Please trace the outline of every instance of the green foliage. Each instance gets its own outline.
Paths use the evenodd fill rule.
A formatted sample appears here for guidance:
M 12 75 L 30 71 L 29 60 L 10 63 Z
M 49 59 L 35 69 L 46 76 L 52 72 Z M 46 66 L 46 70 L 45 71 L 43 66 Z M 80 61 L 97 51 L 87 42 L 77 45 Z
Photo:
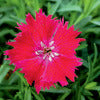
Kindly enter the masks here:
M 100 0 L 0 0 L 0 100 L 34 100 L 52 100 L 56 98 L 55 100 L 98 100 L 100 99 Z M 29 86 L 29 85 L 24 77 L 22 76 L 25 76 L 17 71 L 15 73 L 11 72 L 15 69 L 13 65 L 9 65 L 9 61 L 5 61 L 4 59 L 8 57 L 3 55 L 4 51 L 11 48 L 10 46 L 6 45 L 6 43 L 9 39 L 10 41 L 16 36 L 16 34 L 20 31 L 14 28 L 17 26 L 16 22 L 20 23 L 21 22 L 26 23 L 25 18 L 27 13 L 31 13 L 35 18 L 35 11 L 39 11 L 40 7 L 41 8 L 45 11 L 47 15 L 52 14 L 54 18 L 55 17 L 56 17 L 60 18 L 64 16 L 65 21 L 69 21 L 69 27 L 74 24 L 75 29 L 79 29 L 79 31 L 82 31 L 81 35 L 78 37 L 82 38 L 86 38 L 86 42 L 81 43 L 81 45 L 75 50 L 78 54 L 83 60 L 83 64 L 80 68 L 79 66 L 79 71 L 76 71 L 78 78 L 74 80 L 76 81 L 73 83 L 68 80 L 69 84 L 69 85 L 65 87 L 61 87 L 59 84 L 56 84 L 56 88 L 52 87 L 48 90 L 49 89 L 45 89 L 45 91 L 41 90 L 41 91 L 38 95 L 36 92 L 34 86 Z

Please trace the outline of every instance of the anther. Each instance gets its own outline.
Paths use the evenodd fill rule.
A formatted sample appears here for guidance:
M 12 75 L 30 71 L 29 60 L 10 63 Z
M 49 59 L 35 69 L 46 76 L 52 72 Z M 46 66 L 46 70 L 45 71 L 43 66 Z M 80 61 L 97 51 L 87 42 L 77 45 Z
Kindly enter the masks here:
M 52 50 L 56 47 L 53 46 L 49 48 L 51 49 Z
M 47 55 L 45 55 L 44 54 L 43 59 L 45 59 Z
M 55 52 L 54 54 L 55 56 L 59 56 L 59 54 Z
M 45 47 L 45 45 L 41 40 L 40 45 L 41 43 L 41 47 Z
M 55 41 L 51 41 L 49 44 L 51 47 L 52 45 L 54 42 Z
M 51 52 L 51 56 L 54 57 L 54 56 Z
M 50 55 L 49 57 L 49 61 L 52 61 L 52 59 Z
M 36 55 L 40 55 L 39 54 L 36 50 L 35 54 L 36 52 Z

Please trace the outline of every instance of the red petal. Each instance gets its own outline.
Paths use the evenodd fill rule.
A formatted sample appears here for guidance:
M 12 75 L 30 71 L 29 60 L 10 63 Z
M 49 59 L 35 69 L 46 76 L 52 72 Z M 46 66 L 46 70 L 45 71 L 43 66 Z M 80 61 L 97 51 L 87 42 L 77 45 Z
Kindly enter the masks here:
M 27 80 L 30 85 L 32 85 L 32 82 L 35 81 L 39 81 L 40 79 L 41 73 L 42 75 L 44 68 L 43 70 L 42 64 L 42 60 L 38 58 L 34 58 L 34 59 L 22 61 L 15 63 L 16 67 L 16 69 L 21 68 L 23 69 L 19 72 L 26 74 L 24 75 L 26 76 L 24 76 Z
M 66 25 L 64 27 L 62 22 L 61 22 L 53 39 L 55 42 L 55 49 L 56 47 L 55 51 L 61 54 L 72 56 L 76 53 L 75 50 L 80 44 L 79 43 L 79 42 L 84 41 L 86 40 L 84 39 L 80 39 L 82 38 L 75 39 L 78 34 L 79 36 L 80 32 L 76 31 L 74 31 L 74 27 L 73 26 L 71 27 L 67 30 L 67 24 L 69 23 L 64 24 Z
M 54 61 L 53 59 L 53 61 L 48 63 L 48 66 L 45 66 L 45 70 L 42 76 L 43 79 L 42 80 L 44 81 L 56 83 L 57 82 L 61 83 L 62 86 L 69 84 L 68 83 L 66 80 L 65 76 L 61 67 L 56 60 Z

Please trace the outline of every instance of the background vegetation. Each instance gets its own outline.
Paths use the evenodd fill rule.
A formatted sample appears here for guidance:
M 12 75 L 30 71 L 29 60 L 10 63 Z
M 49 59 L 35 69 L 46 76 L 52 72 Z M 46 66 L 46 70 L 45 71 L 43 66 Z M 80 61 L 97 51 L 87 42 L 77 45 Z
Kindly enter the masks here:
M 51 100 L 100 100 L 100 0 L 0 0 L 0 100 Z M 32 14 L 34 18 L 35 16 L 35 12 L 33 11 L 39 11 L 39 8 L 42 8 L 46 15 L 52 14 L 54 18 L 55 17 L 58 17 L 58 19 L 62 18 L 64 16 L 65 21 L 69 21 L 69 27 L 74 24 L 76 29 L 80 28 L 78 29 L 83 32 L 82 33 L 79 37 L 86 38 L 86 42 L 80 44 L 82 45 L 76 49 L 76 50 L 78 54 L 77 55 L 83 59 L 83 66 L 79 67 L 79 70 L 75 72 L 77 73 L 78 77 L 75 82 L 76 83 L 73 83 L 69 80 L 68 79 L 69 85 L 65 87 L 61 87 L 59 83 L 58 84 L 56 89 L 52 87 L 48 91 L 47 88 L 44 92 L 42 89 L 39 95 L 35 92 L 34 86 L 30 87 L 27 83 L 22 74 L 17 71 L 14 73 L 12 73 L 14 67 L 13 65 L 9 65 L 9 61 L 5 61 L 4 59 L 8 57 L 3 55 L 4 51 L 11 48 L 11 47 L 5 44 L 8 40 L 12 41 L 12 40 L 19 31 L 15 27 L 18 25 L 15 23 L 19 22 L 18 23 L 22 22 L 26 23 L 25 20 L 26 15 L 28 12 Z

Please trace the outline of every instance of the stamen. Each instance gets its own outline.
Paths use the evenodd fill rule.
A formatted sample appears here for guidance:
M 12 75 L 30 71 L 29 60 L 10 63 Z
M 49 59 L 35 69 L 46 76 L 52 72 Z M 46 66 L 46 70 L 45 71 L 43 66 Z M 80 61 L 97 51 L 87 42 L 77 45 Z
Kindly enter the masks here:
M 39 54 L 36 50 L 35 54 L 36 52 L 36 55 L 40 55 Z
M 59 56 L 59 54 L 55 52 L 54 54 L 55 56 Z
M 51 52 L 51 56 L 54 57 L 54 56 Z
M 43 53 L 43 51 L 41 50 L 36 51 L 39 53 Z
M 46 46 L 41 40 L 40 45 L 41 43 L 41 47 L 45 47 Z
M 49 44 L 51 47 L 52 45 L 54 42 L 55 41 L 51 41 Z
M 52 61 L 52 59 L 50 55 L 49 57 L 49 61 Z
M 51 49 L 52 50 L 56 47 L 53 46 L 49 48 Z
M 43 59 L 45 59 L 47 55 L 45 55 L 44 54 Z

